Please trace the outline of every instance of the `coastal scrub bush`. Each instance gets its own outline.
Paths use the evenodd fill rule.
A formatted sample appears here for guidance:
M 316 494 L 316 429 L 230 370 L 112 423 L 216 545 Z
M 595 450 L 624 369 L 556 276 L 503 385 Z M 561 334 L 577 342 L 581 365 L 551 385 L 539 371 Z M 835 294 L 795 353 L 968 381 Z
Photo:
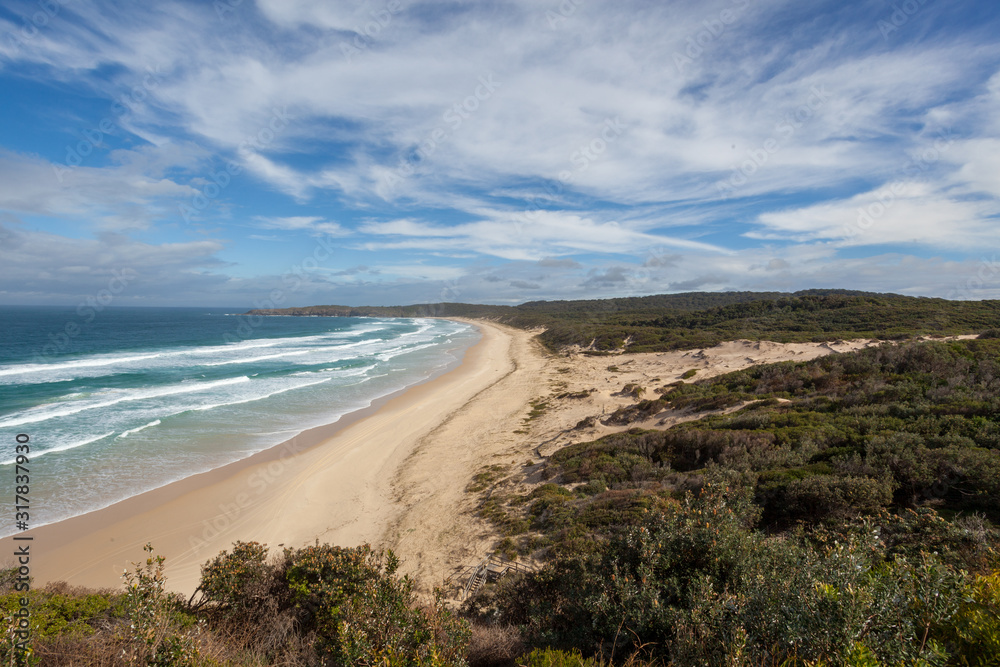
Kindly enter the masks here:
M 62 592 L 66 587 L 57 583 L 40 590 L 33 590 L 26 593 L 10 593 L 0 597 L 0 611 L 6 617 L 14 613 L 20 606 L 19 599 L 27 596 L 32 611 L 31 620 L 32 636 L 40 638 L 58 635 L 64 635 L 83 638 L 96 634 L 98 626 L 107 624 L 108 620 L 121 613 L 122 607 L 120 596 L 111 593 L 82 591 L 78 593 L 72 590 Z
M 535 649 L 518 661 L 524 667 L 603 667 L 603 662 L 593 658 L 586 658 L 576 649 L 569 651 L 563 651 L 555 649 Z
M 950 654 L 953 664 L 992 664 L 959 661 L 976 653 L 970 647 L 978 642 L 988 646 L 996 631 L 996 579 L 985 577 L 974 580 L 932 554 L 888 556 L 874 523 L 861 521 L 853 531 L 836 533 L 829 541 L 815 544 L 790 534 L 769 536 L 754 529 L 758 513 L 748 489 L 728 488 L 708 484 L 699 497 L 688 495 L 679 505 L 651 507 L 640 524 L 613 534 L 596 552 L 558 556 L 538 572 L 498 586 L 480 604 L 486 615 L 521 626 L 530 645 L 564 650 L 581 649 L 584 655 L 629 655 L 644 646 L 665 663 L 726 665 L 801 664 L 943 665 Z
M 153 547 L 147 543 L 143 549 L 149 554 L 144 564 L 135 563 L 132 571 L 126 570 L 123 575 L 126 588 L 123 600 L 126 623 L 120 631 L 123 644 L 122 655 L 130 664 L 154 667 L 183 667 L 196 664 L 198 653 L 197 641 L 191 629 L 196 623 L 196 619 L 182 610 L 182 600 L 175 594 L 165 593 L 164 556 L 153 556 Z
M 290 593 L 290 602 L 298 611 L 303 630 L 317 633 L 316 648 L 320 655 L 337 665 L 462 665 L 469 634 L 468 626 L 450 614 L 439 599 L 426 611 L 415 608 L 411 582 L 408 577 L 395 577 L 400 562 L 392 552 L 375 552 L 368 544 L 353 548 L 320 545 L 287 552 L 283 575 Z
M 799 521 L 817 523 L 826 520 L 840 521 L 874 513 L 892 502 L 891 488 L 883 481 L 865 477 L 837 477 L 830 475 L 813 475 L 800 479 L 791 479 L 784 483 L 776 482 L 760 488 L 758 493 L 766 498 L 764 519 L 770 525 L 791 525 Z
M 983 667 L 1000 664 L 1000 572 L 994 572 L 989 575 L 976 577 L 969 583 L 960 603 L 957 611 L 949 621 L 935 628 L 935 633 L 943 644 L 953 651 L 951 663 L 963 667 Z
M 200 584 L 191 601 L 201 592 L 201 599 L 194 607 L 199 608 L 207 604 L 212 610 L 221 615 L 243 619 L 252 619 L 266 613 L 274 613 L 273 604 L 276 568 L 268 563 L 268 548 L 257 542 L 236 541 L 231 553 L 225 550 L 213 559 L 202 566 Z

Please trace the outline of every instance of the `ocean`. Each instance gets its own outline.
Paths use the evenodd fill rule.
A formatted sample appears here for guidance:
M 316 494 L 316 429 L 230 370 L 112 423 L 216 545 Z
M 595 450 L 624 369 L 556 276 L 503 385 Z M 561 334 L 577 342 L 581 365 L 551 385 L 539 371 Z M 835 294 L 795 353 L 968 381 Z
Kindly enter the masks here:
M 379 399 L 458 365 L 465 350 L 480 337 L 473 326 L 447 320 L 316 317 L 249 317 L 234 310 L 203 308 L 90 308 L 0 306 L 0 496 L 13 501 L 17 487 L 15 470 L 17 438 L 29 437 L 30 527 L 34 527 L 85 513 L 180 479 L 228 464 L 286 441 L 306 429 L 330 423 Z M 17 533 L 13 508 L 0 514 L 0 537 Z

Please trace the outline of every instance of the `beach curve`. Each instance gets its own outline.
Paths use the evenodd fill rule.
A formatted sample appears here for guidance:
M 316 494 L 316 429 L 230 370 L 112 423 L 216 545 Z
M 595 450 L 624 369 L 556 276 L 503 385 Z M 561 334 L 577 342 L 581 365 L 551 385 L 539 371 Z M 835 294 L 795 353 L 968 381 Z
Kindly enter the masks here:
M 198 586 L 201 565 L 237 540 L 263 542 L 276 551 L 282 546 L 299 547 L 319 541 L 348 547 L 365 542 L 383 546 L 399 525 L 412 523 L 418 499 L 399 495 L 399 480 L 408 478 L 402 469 L 427 441 L 427 436 L 470 409 L 469 404 L 479 395 L 477 414 L 486 407 L 481 395 L 514 372 L 522 361 L 516 358 L 531 349 L 531 334 L 487 323 L 469 321 L 481 331 L 483 338 L 468 349 L 459 366 L 429 381 L 411 387 L 366 411 L 361 411 L 330 426 L 306 431 L 285 443 L 238 462 L 182 480 L 80 516 L 32 529 L 19 537 L 31 537 L 31 574 L 37 585 L 54 580 L 95 587 L 118 587 L 124 570 L 144 556 L 142 548 L 148 541 L 166 560 L 167 588 L 189 594 Z M 438 475 L 436 489 L 457 487 L 460 493 L 467 480 Z M 13 536 L 0 541 L 7 554 L 16 551 Z M 448 443 L 438 443 L 435 454 L 447 456 Z M 422 556 L 404 552 L 399 554 L 405 562 Z M 527 396 L 515 397 L 523 405 Z

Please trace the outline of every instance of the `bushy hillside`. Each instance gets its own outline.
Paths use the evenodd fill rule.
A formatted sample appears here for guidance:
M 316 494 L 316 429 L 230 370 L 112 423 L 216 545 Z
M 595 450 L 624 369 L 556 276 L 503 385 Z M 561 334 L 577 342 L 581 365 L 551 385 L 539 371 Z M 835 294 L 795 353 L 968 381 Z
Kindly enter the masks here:
M 989 664 L 1000 659 L 1000 532 L 1000 343 L 995 339 L 882 346 L 805 362 L 765 365 L 699 382 L 666 387 L 661 398 L 638 402 L 644 416 L 664 410 L 697 410 L 746 405 L 736 413 L 713 415 L 662 431 L 633 430 L 562 448 L 544 462 L 541 477 L 551 480 L 525 494 L 492 492 L 482 510 L 508 536 L 505 549 L 547 560 L 541 572 L 505 584 L 476 600 L 477 613 L 523 627 L 530 644 L 625 655 L 640 649 L 670 664 L 846 664 Z
M 770 340 L 780 342 L 831 341 L 841 338 L 873 337 L 895 339 L 916 336 L 981 332 L 1000 325 L 1000 301 L 957 301 L 838 290 L 807 290 L 792 294 L 740 292 L 694 293 L 600 300 L 531 302 L 512 307 L 449 303 L 357 308 L 333 306 L 250 311 L 257 314 L 409 317 L 426 316 L 486 318 L 522 328 L 546 328 L 540 340 L 553 351 L 573 345 L 600 351 L 624 349 L 636 352 L 708 347 L 733 339 Z

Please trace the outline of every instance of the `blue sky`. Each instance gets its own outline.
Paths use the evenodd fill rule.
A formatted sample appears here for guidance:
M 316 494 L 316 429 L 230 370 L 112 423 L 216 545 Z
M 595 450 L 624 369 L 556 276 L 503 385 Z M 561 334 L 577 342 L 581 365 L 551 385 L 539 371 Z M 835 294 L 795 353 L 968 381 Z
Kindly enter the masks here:
M 434 1 L 217 0 L 145 3 L 105 0 L 7 0 L 0 16 L 0 304 L 74 304 L 96 295 L 116 305 L 226 305 L 390 304 L 445 301 L 503 303 L 705 290 L 782 290 L 836 287 L 953 298 L 1000 298 L 1000 8 L 994 0 L 637 2 L 584 0 Z

